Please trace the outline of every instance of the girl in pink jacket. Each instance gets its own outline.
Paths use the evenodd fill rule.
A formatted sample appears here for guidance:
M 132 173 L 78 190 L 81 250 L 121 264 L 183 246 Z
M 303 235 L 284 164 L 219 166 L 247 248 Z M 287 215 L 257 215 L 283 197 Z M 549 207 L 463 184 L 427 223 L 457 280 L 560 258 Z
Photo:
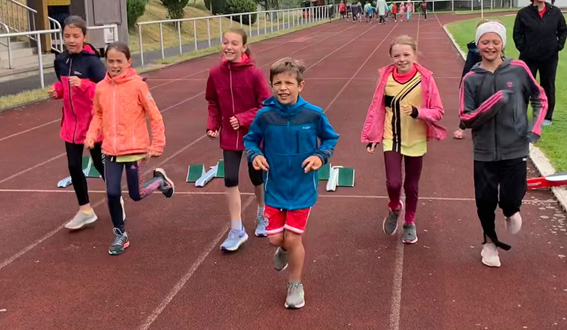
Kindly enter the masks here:
M 76 230 L 93 223 L 97 220 L 97 216 L 90 204 L 89 200 L 87 182 L 82 169 L 82 159 L 86 134 L 93 115 L 93 101 L 96 84 L 105 78 L 106 70 L 94 48 L 86 43 L 87 24 L 80 16 L 71 16 L 66 19 L 63 34 L 66 49 L 62 54 L 58 55 L 54 63 L 54 67 L 58 80 L 51 88 L 49 95 L 53 98 L 63 100 L 62 119 L 60 137 L 64 140 L 69 170 L 79 206 L 79 210 L 71 221 L 64 226 L 70 230 Z M 101 149 L 102 136 L 98 136 L 90 153 L 95 167 L 100 174 L 104 176 L 104 172 Z
M 241 219 L 241 200 L 238 186 L 239 182 L 239 169 L 244 147 L 243 140 L 258 110 L 262 106 L 262 102 L 271 96 L 268 86 L 261 70 L 256 67 L 247 44 L 247 34 L 242 28 L 232 28 L 224 34 L 221 53 L 224 58 L 219 65 L 211 69 L 207 83 L 206 96 L 209 114 L 207 124 L 207 135 L 211 138 L 217 138 L 220 134 L 220 146 L 223 152 L 225 171 L 225 184 L 231 221 L 231 229 L 226 240 L 222 243 L 221 248 L 226 251 L 236 251 L 248 238 Z M 255 188 L 256 198 L 258 205 L 256 236 L 265 237 L 267 224 L 264 217 L 263 174 L 261 170 L 256 171 L 250 162 L 248 168 L 249 176 Z
M 446 138 L 446 129 L 436 123 L 443 118 L 444 112 L 443 107 L 436 84 L 430 71 L 417 64 L 417 44 L 411 37 L 404 35 L 394 39 L 390 45 L 390 55 L 393 63 L 379 70 L 379 81 L 363 127 L 361 141 L 367 144 L 367 151 L 373 154 L 378 143 L 382 142 L 383 146 L 389 201 L 389 215 L 383 220 L 383 229 L 386 234 L 394 235 L 398 228 L 398 218 L 404 206 L 400 198 L 402 185 L 402 160 L 405 165 L 405 180 L 403 184 L 406 196 L 404 231 L 402 241 L 407 244 L 417 243 L 415 219 L 418 200 L 418 189 L 424 155 L 427 151 L 427 141 L 431 139 L 440 140 Z

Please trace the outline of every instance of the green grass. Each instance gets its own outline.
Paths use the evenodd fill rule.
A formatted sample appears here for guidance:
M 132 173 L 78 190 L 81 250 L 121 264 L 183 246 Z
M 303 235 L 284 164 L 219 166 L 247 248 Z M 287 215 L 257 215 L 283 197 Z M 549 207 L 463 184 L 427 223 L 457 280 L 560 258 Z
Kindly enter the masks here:
M 492 13 L 509 12 L 513 11 L 514 12 L 518 11 L 521 8 L 500 8 L 488 9 L 484 8 L 484 13 Z M 482 10 L 472 10 L 474 11 L 468 10 L 458 10 L 460 11 L 455 11 L 455 14 L 460 15 L 476 14 L 480 14 Z
M 538 141 L 537 145 L 545 154 L 550 160 L 556 171 L 567 171 L 567 93 L 563 93 L 567 88 L 567 52 L 563 51 L 560 55 L 556 81 L 556 102 L 552 126 L 543 128 L 542 138 Z M 464 20 L 447 24 L 447 28 L 461 49 L 466 53 L 466 44 L 474 40 L 475 28 L 478 19 Z M 514 45 L 512 34 L 515 16 L 505 16 L 503 17 L 491 17 L 491 19 L 500 19 L 507 29 L 507 47 L 505 51 L 507 57 L 518 58 L 519 54 Z
M 6 110 L 31 103 L 47 99 L 49 98 L 48 94 L 49 88 L 43 89 L 38 89 L 22 92 L 17 94 L 4 96 L 0 97 L 0 113 Z

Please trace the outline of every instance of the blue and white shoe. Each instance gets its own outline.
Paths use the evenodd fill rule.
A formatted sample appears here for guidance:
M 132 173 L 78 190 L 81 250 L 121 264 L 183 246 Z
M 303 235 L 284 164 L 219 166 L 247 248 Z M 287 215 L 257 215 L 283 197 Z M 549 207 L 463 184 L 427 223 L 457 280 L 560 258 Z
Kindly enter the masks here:
M 265 237 L 267 236 L 267 232 L 266 230 L 268 223 L 263 213 L 262 214 L 258 213 L 257 218 L 257 225 L 255 231 L 255 236 L 260 237 Z
M 248 236 L 245 230 L 244 225 L 241 230 L 233 229 L 228 233 L 228 237 L 227 238 L 221 245 L 221 249 L 225 251 L 229 251 L 232 252 L 238 250 L 238 248 L 248 240 Z

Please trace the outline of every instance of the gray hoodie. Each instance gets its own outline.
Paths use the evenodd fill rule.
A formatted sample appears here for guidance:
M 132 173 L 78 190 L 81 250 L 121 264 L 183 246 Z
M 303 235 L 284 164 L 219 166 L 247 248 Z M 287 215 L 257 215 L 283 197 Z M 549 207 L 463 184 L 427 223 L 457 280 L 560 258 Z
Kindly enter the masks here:
M 467 128 L 472 128 L 472 133 L 474 145 L 474 160 L 479 161 L 498 161 L 526 157 L 529 152 L 529 143 L 537 141 L 541 134 L 541 127 L 547 111 L 547 99 L 544 92 L 532 75 L 524 62 L 517 60 L 505 58 L 503 62 L 493 73 L 480 67 L 480 63 L 476 64 L 464 78 L 460 93 L 460 117 Z M 528 101 L 531 102 L 533 110 L 533 121 L 529 124 L 528 117 Z

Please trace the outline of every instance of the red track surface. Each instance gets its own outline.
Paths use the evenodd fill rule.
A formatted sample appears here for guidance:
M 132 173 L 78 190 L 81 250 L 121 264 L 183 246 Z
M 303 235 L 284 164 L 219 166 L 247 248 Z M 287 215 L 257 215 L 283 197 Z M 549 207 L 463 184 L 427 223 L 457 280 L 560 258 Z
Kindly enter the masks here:
M 341 188 L 335 193 L 322 192 L 319 204 L 314 208 L 305 238 L 307 256 L 304 279 L 307 306 L 299 311 L 284 310 L 286 274 L 273 272 L 272 249 L 266 239 L 251 237 L 245 248 L 234 254 L 224 255 L 218 247 L 229 226 L 222 181 L 216 180 L 201 190 L 184 183 L 188 163 L 214 163 L 222 156 L 218 144 L 203 137 L 207 106 L 203 95 L 208 68 L 218 61 L 218 56 L 206 57 L 149 74 L 153 94 L 164 114 L 168 143 L 165 154 L 150 165 L 162 165 L 177 183 L 178 193 L 172 201 L 156 195 L 140 203 L 126 202 L 132 245 L 121 257 L 110 257 L 106 250 L 113 237 L 101 181 L 90 179 L 91 198 L 100 219 L 96 227 L 71 234 L 61 228 L 76 212 L 76 201 L 71 189 L 57 190 L 55 183 L 67 175 L 63 144 L 58 137 L 60 104 L 51 101 L 0 114 L 0 210 L 0 329 L 415 329 L 567 329 L 566 233 L 565 216 L 547 192 L 529 192 L 523 211 L 525 225 L 519 236 L 507 237 L 500 219 L 498 225 L 503 240 L 513 245 L 512 251 L 501 253 L 502 269 L 489 269 L 480 263 L 481 230 L 473 198 L 471 140 L 431 143 L 421 182 L 421 201 L 417 219 L 419 244 L 404 247 L 398 237 L 385 236 L 381 230 L 381 219 L 387 212 L 384 171 L 381 154 L 368 155 L 359 141 L 361 127 L 375 86 L 376 70 L 388 63 L 388 45 L 394 35 L 408 34 L 419 39 L 420 62 L 435 73 L 446 110 L 445 125 L 451 129 L 457 126 L 457 90 L 462 62 L 440 26 L 456 17 L 432 15 L 426 23 L 417 16 L 410 23 L 379 25 L 336 22 L 252 45 L 258 63 L 264 70 L 275 60 L 287 54 L 304 60 L 308 67 L 305 99 L 324 108 L 341 138 L 331 163 L 357 168 L 356 188 Z M 249 182 L 243 183 L 244 222 L 251 234 L 255 211 Z

